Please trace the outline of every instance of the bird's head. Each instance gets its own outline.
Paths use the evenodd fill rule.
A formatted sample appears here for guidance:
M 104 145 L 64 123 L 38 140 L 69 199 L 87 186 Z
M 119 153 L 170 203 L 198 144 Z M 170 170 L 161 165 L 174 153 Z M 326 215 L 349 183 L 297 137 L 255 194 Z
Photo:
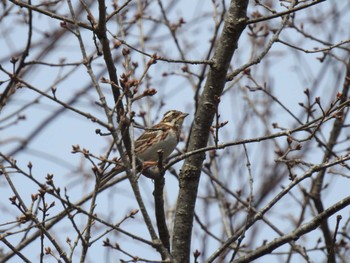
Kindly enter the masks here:
M 166 112 L 163 117 L 161 122 L 167 124 L 171 126 L 175 126 L 181 129 L 181 127 L 183 123 L 185 117 L 189 115 L 180 111 L 175 110 L 171 110 L 167 112 Z

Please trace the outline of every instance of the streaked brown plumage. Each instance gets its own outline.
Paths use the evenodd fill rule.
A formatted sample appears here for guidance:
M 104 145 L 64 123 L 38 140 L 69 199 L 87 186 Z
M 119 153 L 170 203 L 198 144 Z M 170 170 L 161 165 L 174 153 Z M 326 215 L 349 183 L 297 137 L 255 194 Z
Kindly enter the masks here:
M 164 114 L 162 120 L 151 128 L 146 130 L 140 137 L 136 139 L 135 144 L 135 154 L 137 158 L 144 163 L 156 165 L 158 161 L 159 156 L 158 151 L 161 150 L 163 151 L 163 159 L 165 159 L 172 153 L 179 141 L 182 126 L 184 119 L 189 114 L 174 110 L 170 110 Z M 102 177 L 103 180 L 108 179 L 108 180 L 115 175 L 125 170 L 125 166 L 116 164 L 112 171 Z

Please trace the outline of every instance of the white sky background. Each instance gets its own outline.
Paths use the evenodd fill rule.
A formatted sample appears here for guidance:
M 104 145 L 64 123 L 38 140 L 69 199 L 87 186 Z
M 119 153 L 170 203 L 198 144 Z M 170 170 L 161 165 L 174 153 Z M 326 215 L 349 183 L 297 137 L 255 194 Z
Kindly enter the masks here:
M 55 182 L 62 190 L 66 187 L 71 201 L 77 201 L 94 187 L 93 175 L 86 160 L 80 154 L 71 154 L 72 145 L 79 145 L 98 156 L 104 153 L 110 143 L 110 139 L 95 134 L 96 124 L 69 111 L 65 112 L 43 129 L 37 137 L 28 144 L 26 150 L 14 155 L 18 165 L 25 170 L 29 161 L 33 163 L 33 173 L 42 183 L 48 172 L 54 174 Z M 344 74 L 343 64 L 338 69 L 332 64 L 330 73 L 326 68 L 322 76 L 315 76 L 324 65 L 316 59 L 321 54 L 306 54 L 275 44 L 270 54 L 260 65 L 252 67 L 255 75 L 260 77 L 261 84 L 264 80 L 277 98 L 297 116 L 302 109 L 298 104 L 304 98 L 303 91 L 306 87 L 313 91 L 313 97 L 322 96 L 322 101 L 327 105 L 335 94 L 327 94 L 330 85 L 339 84 L 340 91 Z M 143 108 L 148 109 L 147 103 L 154 103 L 148 117 L 151 123 L 157 122 L 165 111 L 175 109 L 191 113 L 184 123 L 184 132 L 188 133 L 194 110 L 193 99 L 194 94 L 186 79 L 182 77 L 181 64 L 174 64 L 158 61 L 149 72 L 152 77 L 152 86 L 159 91 L 150 101 L 144 100 Z M 208 41 L 213 25 L 208 19 L 192 27 L 197 21 L 197 13 L 212 12 L 212 1 L 200 1 L 180 1 L 169 14 L 169 20 L 177 20 L 181 15 L 187 23 L 180 29 L 178 36 L 182 44 L 187 43 L 191 46 L 187 59 L 202 59 L 209 45 Z M 40 103 L 33 105 L 24 111 L 27 119 L 9 128 L 0 130 L 0 145 L 2 153 L 11 153 L 18 145 L 17 139 L 26 137 L 44 120 L 61 107 L 44 98 L 40 98 Z M 110 222 L 117 222 L 132 210 L 138 208 L 128 182 L 126 181 L 98 196 L 96 212 L 104 218 L 112 218 Z M 237 130 L 237 123 L 244 123 L 244 112 L 239 111 L 245 103 L 241 97 L 234 97 L 239 92 L 233 92 L 222 100 L 220 107 L 221 118 L 230 122 L 221 130 L 222 142 L 240 139 Z M 12 64 L 4 60 L 8 53 L 21 52 L 26 41 L 27 31 L 19 26 L 12 27 L 8 24 L 3 24 L 0 30 L 0 64 L 11 72 Z M 82 66 L 72 72 L 69 78 L 57 86 L 57 98 L 66 101 L 71 100 L 82 87 L 89 87 L 90 80 Z M 65 67 L 61 73 L 55 68 L 39 66 L 24 79 L 42 90 L 50 90 L 57 76 L 69 73 L 75 67 Z M 81 61 L 77 40 L 73 36 L 57 43 L 56 52 L 45 58 L 45 62 L 56 63 L 63 57 L 70 62 Z M 114 233 L 109 236 L 130 252 L 148 259 L 158 259 L 158 253 L 118 233 Z M 0 115 L 0 127 L 5 125 L 1 121 L 13 111 L 25 105 L 39 95 L 25 89 L 19 89 Z M 339 176 L 336 184 L 324 192 L 326 208 L 349 194 L 349 182 Z M 103 111 L 92 102 L 99 100 L 94 89 L 90 88 L 87 95 L 80 97 L 74 106 L 104 119 Z M 13 194 L 2 177 L 0 181 L 3 214 L 0 223 L 11 221 L 19 212 L 6 202 Z M 327 29 L 319 28 L 319 32 L 311 32 L 322 39 L 335 43 L 349 38 L 349 15 L 346 21 L 341 21 L 339 28 L 335 29 L 334 35 L 324 35 Z M 59 22 L 34 13 L 34 24 L 40 23 L 33 36 L 33 43 L 43 40 L 40 32 L 59 27 Z M 256 148 L 256 144 L 247 145 L 252 164 L 253 176 L 256 184 L 263 180 L 259 160 L 262 153 L 260 148 Z M 245 30 L 239 44 L 233 64 L 235 68 L 244 63 L 254 50 L 247 44 L 247 30 Z M 127 220 L 121 227 L 150 239 L 142 222 L 142 217 L 140 212 L 133 220 Z M 328 10 L 332 5 L 343 6 L 337 9 L 346 12 L 349 8 L 349 1 L 327 1 L 308 10 L 308 16 L 313 9 L 316 17 L 322 16 L 322 10 Z M 152 183 L 148 178 L 140 177 L 140 186 L 151 216 L 153 216 Z M 12 180 L 25 198 L 37 190 L 37 186 L 15 174 Z M 302 43 L 305 49 L 313 49 L 317 45 L 312 42 L 306 42 L 292 30 L 287 30 L 280 36 L 283 40 L 297 44 Z M 282 202 L 266 216 L 273 222 L 275 218 L 279 224 L 281 217 L 274 217 L 274 213 L 280 215 L 285 213 L 286 217 L 293 213 L 293 204 L 286 202 Z M 167 199 L 172 207 L 175 203 L 178 189 L 177 180 L 169 174 L 166 180 Z M 166 50 L 166 55 L 171 58 L 179 58 L 172 41 L 162 40 L 168 33 L 164 27 L 164 32 L 159 30 L 159 46 Z M 100 239 L 98 245 L 93 246 L 88 257 L 93 263 L 107 255 Z M 53 229 L 63 245 L 67 236 L 61 234 L 71 231 L 69 223 L 66 219 Z M 81 29 L 88 53 L 94 52 L 95 48 L 91 39 L 92 35 L 90 31 Z M 282 110 L 274 117 L 281 127 L 289 127 L 290 119 Z M 263 136 L 265 131 L 258 122 L 245 138 Z M 22 250 L 34 263 L 39 254 L 29 252 L 38 248 L 36 243 Z M 267 236 L 272 239 L 277 234 L 269 232 L 267 227 L 256 239 L 256 244 L 260 244 Z M 245 177 L 246 183 L 250 178 L 242 176 L 232 180 L 231 190 L 236 192 L 244 181 L 236 182 Z M 103 59 L 98 57 L 93 64 L 96 76 L 103 68 Z M 142 63 L 139 55 L 131 50 L 131 58 L 140 62 L 138 74 L 142 74 Z M 80 165 L 84 167 L 89 180 L 82 179 L 81 171 L 74 172 Z M 317 163 L 321 161 L 322 155 L 310 155 L 308 161 Z M 105 89 L 110 104 L 113 100 L 107 84 L 101 84 Z M 212 240 L 212 251 L 204 251 L 208 257 L 220 244 Z M 200 188 L 207 179 L 204 174 L 201 179 L 199 196 L 207 189 Z M 194 233 L 192 251 L 200 249 Z M 160 77 L 163 72 L 176 72 L 174 76 L 166 78 Z M 138 38 L 135 31 L 135 38 L 127 38 L 131 45 L 137 44 Z M 118 259 L 128 259 L 122 254 L 109 251 Z M 197 202 L 197 211 L 199 215 L 204 213 L 201 203 Z M 201 66 L 189 65 L 191 71 L 198 72 Z M 274 26 L 279 26 L 280 18 L 271 21 Z M 0 80 L 4 81 L 8 78 L 0 71 Z M 45 262 L 55 262 L 52 257 L 45 257 Z M 247 96 L 261 96 L 261 94 L 247 92 Z M 302 11 L 297 14 L 298 18 L 306 15 L 306 11 Z M 151 54 L 157 46 L 147 46 Z M 118 76 L 124 70 L 117 64 Z M 158 111 L 161 99 L 166 105 Z M 249 14 L 256 9 L 251 2 Z M 62 207 L 56 202 L 56 207 L 52 214 Z M 228 169 L 223 176 L 233 176 Z M 334 51 L 346 60 L 343 52 Z M 266 76 L 264 66 L 271 67 Z M 349 213 L 349 209 L 343 209 L 344 216 Z M 212 208 L 212 213 L 216 213 L 220 216 L 216 208 Z M 61 10 L 65 10 L 66 3 L 63 1 Z M 18 23 L 17 17 L 13 15 L 13 22 Z M 35 56 L 35 48 L 28 60 Z M 14 257 L 10 262 L 18 262 L 18 258 Z M 340 78 L 338 82 L 334 80 L 338 73 Z M 286 225 L 285 232 L 290 231 L 290 226 Z M 174 169 L 179 169 L 182 164 L 177 164 Z M 122 46 L 115 53 L 120 55 Z M 308 186 L 309 182 L 305 181 L 304 188 Z M 85 222 L 86 217 L 82 217 L 81 223 Z M 6 83 L 0 86 L 1 92 Z M 335 221 L 334 215 L 329 222 Z M 48 197 L 48 203 L 54 200 Z M 286 185 L 289 182 L 286 174 Z M 96 228 L 102 227 L 96 224 Z M 339 17 L 344 18 L 340 13 Z

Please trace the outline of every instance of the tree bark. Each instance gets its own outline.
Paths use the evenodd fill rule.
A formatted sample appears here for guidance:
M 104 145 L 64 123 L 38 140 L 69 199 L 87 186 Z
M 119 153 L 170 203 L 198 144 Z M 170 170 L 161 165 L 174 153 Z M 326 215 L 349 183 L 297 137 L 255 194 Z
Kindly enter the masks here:
M 222 34 L 218 42 L 217 48 L 212 59 L 214 63 L 209 70 L 206 83 L 198 102 L 189 140 L 188 151 L 190 151 L 207 146 L 211 126 L 215 113 L 216 107 L 225 85 L 228 69 L 239 39 L 242 32 L 245 28 L 247 19 L 246 14 L 249 0 L 232 0 L 225 21 Z M 190 257 L 191 239 L 194 211 L 202 165 L 205 158 L 205 154 L 202 153 L 193 155 L 186 159 L 180 173 L 179 180 L 180 188 L 175 215 L 172 251 L 173 258 L 175 262 L 190 262 Z

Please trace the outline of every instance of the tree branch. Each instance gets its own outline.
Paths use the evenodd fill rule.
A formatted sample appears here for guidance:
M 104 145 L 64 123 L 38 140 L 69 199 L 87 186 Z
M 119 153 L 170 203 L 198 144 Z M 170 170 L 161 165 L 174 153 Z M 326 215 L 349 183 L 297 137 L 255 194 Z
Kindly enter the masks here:
M 344 109 L 341 113 L 341 118 L 336 118 L 334 122 L 333 126 L 327 145 L 327 149 L 323 157 L 323 162 L 327 162 L 334 154 L 333 149 L 337 144 L 338 139 L 341 133 L 344 123 L 346 119 L 346 114 L 350 111 L 344 111 Z M 327 170 L 321 170 L 318 174 L 316 178 L 313 182 L 310 192 L 310 195 L 313 200 L 318 213 L 322 213 L 324 211 L 322 198 L 321 194 L 323 187 L 323 183 L 326 171 Z M 329 256 L 328 262 L 331 263 L 337 262 L 336 261 L 334 253 L 330 253 L 333 243 L 332 233 L 331 232 L 328 225 L 327 220 L 321 223 L 321 228 L 324 236 L 325 242 Z M 341 95 L 340 104 L 347 100 L 350 86 L 350 59 L 347 65 L 346 74 L 342 91 Z
M 246 16 L 248 1 L 232 0 L 228 12 L 221 37 L 218 43 L 216 51 L 213 58 L 214 63 L 209 71 L 205 86 L 197 107 L 194 120 L 189 139 L 188 151 L 192 151 L 196 149 L 205 147 L 208 141 L 210 129 L 215 113 L 215 98 L 220 97 L 226 82 L 226 75 L 239 38 L 246 25 Z M 173 247 L 172 251 L 175 262 L 189 262 L 193 219 L 200 175 L 203 162 L 205 158 L 205 153 L 190 156 L 185 162 L 182 168 L 179 178 L 180 187 L 175 216 L 173 242 Z
M 271 252 L 275 249 L 282 246 L 282 245 L 294 240 L 298 240 L 301 236 L 315 229 L 319 226 L 328 218 L 337 212 L 349 205 L 350 205 L 350 196 L 343 199 L 337 203 L 325 210 L 314 218 L 308 223 L 302 225 L 290 233 L 278 238 L 259 248 L 254 250 L 253 252 L 232 262 L 239 263 L 250 262 L 258 258 Z

